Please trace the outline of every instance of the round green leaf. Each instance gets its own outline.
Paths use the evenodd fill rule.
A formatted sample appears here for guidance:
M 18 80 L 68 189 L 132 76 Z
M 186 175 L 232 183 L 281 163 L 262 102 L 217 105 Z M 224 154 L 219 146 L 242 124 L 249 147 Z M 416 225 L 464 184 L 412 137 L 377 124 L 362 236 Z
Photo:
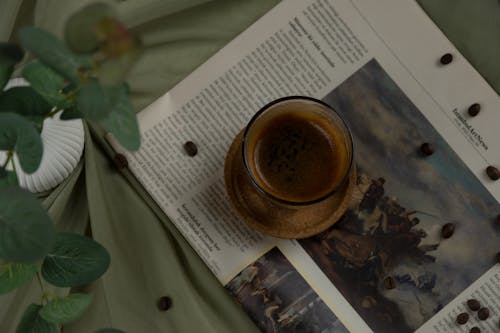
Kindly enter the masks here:
M 17 288 L 31 280 L 37 272 L 37 267 L 32 264 L 25 264 L 11 263 L 13 264 L 0 265 L 0 295 L 5 294 Z
M 67 21 L 65 27 L 65 39 L 70 48 L 77 53 L 83 53 L 90 52 L 96 49 L 98 45 L 98 41 L 96 33 L 96 26 L 99 21 L 106 17 L 111 17 L 116 16 L 116 13 L 112 7 L 105 3 L 93 3 L 84 7 L 71 16 Z
M 81 317 L 92 301 L 92 296 L 87 294 L 78 294 L 74 293 L 64 297 L 54 299 L 47 303 L 40 311 L 40 316 L 48 322 L 56 324 L 66 324 L 74 321 Z
M 35 124 L 37 128 L 41 129 L 45 116 L 52 110 L 52 106 L 39 94 L 35 90 L 34 88 L 27 86 L 15 87 L 9 89 L 1 94 L 0 95 L 0 112 L 15 112 L 15 113 L 23 116 Z
M 110 263 L 110 258 L 106 249 L 92 239 L 73 233 L 58 233 L 54 247 L 47 255 L 44 260 L 42 266 L 42 275 L 47 282 L 59 287 L 72 287 L 84 285 L 93 282 L 106 272 Z
M 100 123 L 106 130 L 113 134 L 123 147 L 129 150 L 137 150 L 140 145 L 140 134 L 135 112 L 129 100 L 127 90 L 128 90 L 126 84 L 123 84 L 116 88 L 115 87 L 116 93 L 115 103 L 110 114 L 107 115 Z
M 58 329 L 56 325 L 46 321 L 41 317 L 39 313 L 43 306 L 35 304 L 31 304 L 25 311 L 20 322 L 17 327 L 16 333 L 57 333 Z
M 122 83 L 125 79 L 129 71 L 140 56 L 142 51 L 138 42 L 136 47 L 116 58 L 111 58 L 106 61 L 102 63 L 96 71 L 100 83 L 105 86 L 114 86 Z
M 27 173 L 32 173 L 37 170 L 41 161 L 43 153 L 43 147 L 40 135 L 34 125 L 24 118 L 16 114 L 9 112 L 0 112 L 0 150 L 12 150 L 16 152 L 22 168 Z
M 74 54 L 54 35 L 46 31 L 33 27 L 25 27 L 20 30 L 19 37 L 24 48 L 33 53 L 42 62 L 64 77 L 73 82 L 78 82 L 79 80 L 78 69 L 82 66 L 88 66 L 88 64 Z
M 52 222 L 47 213 L 40 203 L 31 193 L 16 186 L 0 187 L 0 257 L 9 262 L 33 262 L 45 256 L 49 251 L 54 243 L 55 234 Z
M 100 120 L 106 117 L 111 111 L 112 104 L 109 97 L 105 92 L 102 86 L 100 86 L 97 80 L 93 79 L 82 85 L 77 97 L 77 108 L 87 119 L 92 120 Z
M 59 75 L 51 69 L 37 61 L 33 61 L 24 67 L 22 73 L 23 77 L 30 83 L 31 87 L 43 97 L 50 105 L 60 107 L 58 108 L 63 108 L 67 107 L 69 103 L 66 101 L 65 96 L 62 91 L 66 84 L 63 77 Z
M 12 171 L 7 170 L 2 167 L 0 167 L 0 187 L 2 187 L 12 185 L 17 185 L 18 181 L 16 173 Z
M 17 62 L 21 61 L 24 55 L 24 52 L 17 44 L 11 43 L 0 42 L 0 91 L 2 91 L 9 79 L 13 71 L 14 66 Z

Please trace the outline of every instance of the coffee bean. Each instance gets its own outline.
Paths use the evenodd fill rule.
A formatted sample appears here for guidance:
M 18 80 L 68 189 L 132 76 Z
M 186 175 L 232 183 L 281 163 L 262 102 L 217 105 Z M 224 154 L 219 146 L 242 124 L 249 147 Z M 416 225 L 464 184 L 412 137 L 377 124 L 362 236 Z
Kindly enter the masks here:
M 445 53 L 440 59 L 441 64 L 445 65 L 450 64 L 453 60 L 453 55 L 449 53 Z
M 469 314 L 467 313 L 461 313 L 457 316 L 456 321 L 459 325 L 464 325 L 469 319 Z
M 128 162 L 126 158 L 123 154 L 119 154 L 119 153 L 115 155 L 113 159 L 114 165 L 119 169 L 123 169 L 128 167 Z
M 434 148 L 431 144 L 426 142 L 427 143 L 423 143 L 420 147 L 420 150 L 424 155 L 429 156 L 433 154 L 434 152 Z
M 454 233 L 455 229 L 455 225 L 452 223 L 447 223 L 442 227 L 441 234 L 443 238 L 450 238 Z
M 486 172 L 488 176 L 491 180 L 495 181 L 499 179 L 500 179 L 500 170 L 497 168 L 493 166 L 489 166 L 486 168 Z
M 172 304 L 172 302 L 171 298 L 167 296 L 162 296 L 158 301 L 157 305 L 159 310 L 162 311 L 166 311 L 171 308 Z
M 472 117 L 474 117 L 478 115 L 481 109 L 481 107 L 479 103 L 475 103 L 470 106 L 469 106 L 468 110 L 468 114 Z
M 470 310 L 474 311 L 478 311 L 481 307 L 480 302 L 474 299 L 471 299 L 467 301 L 467 304 Z
M 196 155 L 198 151 L 196 144 L 190 141 L 189 141 L 185 143 L 183 147 L 187 154 L 192 157 Z
M 389 276 L 384 279 L 384 285 L 386 289 L 390 290 L 396 288 L 396 283 L 395 279 L 391 276 Z
M 485 320 L 489 317 L 490 313 L 489 309 L 485 307 L 482 307 L 478 312 L 478 318 L 481 320 Z
M 476 327 L 472 327 L 469 332 L 470 333 L 481 333 L 481 331 L 479 327 L 475 326 Z

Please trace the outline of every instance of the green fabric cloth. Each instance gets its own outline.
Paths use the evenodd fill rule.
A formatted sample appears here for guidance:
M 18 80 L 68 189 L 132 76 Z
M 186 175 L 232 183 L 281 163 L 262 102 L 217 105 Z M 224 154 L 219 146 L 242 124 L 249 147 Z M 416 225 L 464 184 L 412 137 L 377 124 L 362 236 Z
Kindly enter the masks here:
M 83 233 L 88 232 L 108 249 L 112 258 L 111 267 L 104 277 L 86 289 L 94 294 L 95 300 L 83 319 L 65 327 L 65 333 L 89 333 L 103 327 L 116 327 L 129 333 L 156 332 L 257 332 L 256 327 L 232 300 L 175 228 L 128 172 L 118 173 L 108 157 L 112 153 L 102 139 L 102 130 L 86 127 L 86 144 L 84 158 L 72 175 L 45 199 L 44 203 L 60 229 Z M 129 74 L 133 103 L 139 110 L 166 92 L 235 36 L 276 4 L 279 0 L 143 0 L 139 1 L 117 1 L 116 5 L 124 20 L 145 42 L 145 54 Z M 500 25 L 500 6 L 497 0 L 419 0 L 424 8 L 497 91 L 500 91 Z M 60 35 L 69 14 L 89 1 L 29 0 L 1 0 L 0 5 L 0 40 L 15 39 L 14 29 L 32 21 L 37 25 Z M 33 282 L 8 295 L 0 297 L 0 332 L 13 333 L 26 305 L 40 298 L 37 284 Z M 158 311 L 156 301 L 165 294 L 173 299 L 173 308 L 166 312 Z M 57 290 L 62 294 L 68 290 Z
M 500 0 L 417 0 L 422 7 L 449 39 L 500 95 Z

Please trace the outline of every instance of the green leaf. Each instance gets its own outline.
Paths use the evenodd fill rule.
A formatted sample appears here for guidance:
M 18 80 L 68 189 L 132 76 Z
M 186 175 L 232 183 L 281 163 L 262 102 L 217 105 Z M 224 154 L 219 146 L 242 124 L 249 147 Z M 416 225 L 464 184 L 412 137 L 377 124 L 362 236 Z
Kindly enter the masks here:
M 135 112 L 128 98 L 128 90 L 126 84 L 123 84 L 114 89 L 115 103 L 110 114 L 107 115 L 100 123 L 106 130 L 113 134 L 123 147 L 129 150 L 137 150 L 140 145 L 140 134 Z
M 18 156 L 22 169 L 27 173 L 32 173 L 37 170 L 42 158 L 43 152 L 43 145 L 39 134 L 34 125 L 24 118 L 16 114 L 9 112 L 0 113 L 0 150 L 14 150 Z
M 6 170 L 5 168 L 1 167 L 0 168 L 0 187 L 11 185 L 17 185 L 18 181 L 16 173 L 12 171 Z
M 108 95 L 104 90 L 97 80 L 93 79 L 82 85 L 77 97 L 77 108 L 87 119 L 92 120 L 100 120 L 106 117 L 111 111 L 112 104 Z
M 122 83 L 125 79 L 129 71 L 140 56 L 142 51 L 139 47 L 137 47 L 123 54 L 117 58 L 112 58 L 102 63 L 96 71 L 100 83 L 105 86 L 114 86 Z
M 13 264 L 0 265 L 0 295 L 5 294 L 15 289 L 28 282 L 33 278 L 37 271 L 37 265 L 27 264 L 11 263 Z
M 57 233 L 55 245 L 43 261 L 42 268 L 42 274 L 45 280 L 54 285 L 60 287 L 72 287 L 84 285 L 93 282 L 106 272 L 109 266 L 110 258 L 106 249 L 92 239 L 73 233 Z
M 85 116 L 81 113 L 80 113 L 76 107 L 77 106 L 73 106 L 63 111 L 63 112 L 60 117 L 61 120 L 70 120 L 83 118 Z
M 0 187 L 0 257 L 9 262 L 33 262 L 45 256 L 53 246 L 54 242 L 55 234 L 52 222 L 46 211 L 38 200 L 29 192 L 17 186 Z
M 105 3 L 93 3 L 84 7 L 71 16 L 67 21 L 65 27 L 65 39 L 70 48 L 77 53 L 83 53 L 90 52 L 96 49 L 98 45 L 98 37 L 96 34 L 96 27 L 99 21 L 106 17 L 112 17 L 116 16 L 116 13 L 112 7 Z
M 89 65 L 80 58 L 75 55 L 54 35 L 46 31 L 33 27 L 25 27 L 20 30 L 19 37 L 24 48 L 33 53 L 40 61 L 48 66 L 58 73 L 72 82 L 78 82 L 79 78 L 78 71 L 81 66 L 86 67 Z
M 122 331 L 117 329 L 109 328 L 103 328 L 105 329 L 101 329 L 95 333 L 126 333 Z
M 14 65 L 18 62 L 21 61 L 24 55 L 24 51 L 16 44 L 10 43 L 0 42 L 0 91 L 2 91 L 9 79 L 14 69 Z
M 23 77 L 30 83 L 32 88 L 42 96 L 50 105 L 62 108 L 68 107 L 70 103 L 66 100 L 65 96 L 62 92 L 66 85 L 64 78 L 49 68 L 37 61 L 34 61 L 24 67 L 22 73 Z
M 81 317 L 92 301 L 93 296 L 86 294 L 79 294 L 75 293 L 64 297 L 54 299 L 47 303 L 40 311 L 40 316 L 48 322 L 56 324 L 66 324 L 74 321 Z
M 0 95 L 0 112 L 13 112 L 23 116 L 35 124 L 35 126 L 41 130 L 45 116 L 52 110 L 52 106 L 39 94 L 31 87 L 25 86 L 21 87 L 14 87 L 9 89 L 1 94 Z
M 57 333 L 58 329 L 55 324 L 49 323 L 42 318 L 39 313 L 43 306 L 35 304 L 28 305 L 28 307 L 22 317 L 20 322 L 17 327 L 16 333 Z

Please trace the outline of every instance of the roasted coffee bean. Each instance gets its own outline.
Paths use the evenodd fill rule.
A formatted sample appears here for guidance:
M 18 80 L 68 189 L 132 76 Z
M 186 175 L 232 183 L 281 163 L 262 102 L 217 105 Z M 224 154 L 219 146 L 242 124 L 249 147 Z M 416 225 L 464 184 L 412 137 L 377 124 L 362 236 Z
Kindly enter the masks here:
M 497 168 L 493 166 L 489 166 L 486 168 L 486 172 L 488 176 L 491 180 L 495 181 L 499 179 L 500 179 L 500 170 Z
M 172 304 L 172 302 L 171 298 L 167 296 L 162 296 L 158 301 L 157 305 L 159 310 L 164 311 L 166 311 L 171 308 Z
M 445 53 L 440 59 L 441 64 L 445 65 L 450 64 L 453 60 L 453 55 L 449 53 Z
M 479 103 L 473 103 L 468 109 L 468 114 L 472 117 L 474 117 L 478 115 L 481 109 L 481 107 Z
M 190 141 L 189 141 L 184 144 L 184 149 L 188 155 L 192 157 L 196 155 L 198 151 L 196 144 Z
M 485 307 L 482 307 L 478 312 L 478 318 L 481 320 L 485 320 L 489 317 L 490 313 L 489 309 Z
M 429 156 L 433 154 L 434 152 L 434 148 L 431 144 L 426 142 L 427 143 L 423 143 L 420 147 L 420 150 L 424 155 Z
M 471 299 L 467 301 L 467 304 L 470 310 L 474 311 L 478 311 L 481 307 L 480 302 L 475 299 Z
M 481 331 L 479 327 L 475 326 L 476 327 L 472 327 L 469 332 L 472 333 L 481 333 Z
M 443 238 L 450 238 L 454 233 L 455 229 L 455 225 L 452 223 L 447 223 L 442 227 L 441 234 Z
M 384 279 L 384 285 L 386 289 L 390 290 L 396 288 L 396 283 L 395 279 L 391 276 L 389 276 Z
M 467 313 L 461 313 L 457 316 L 456 321 L 459 325 L 464 325 L 469 319 L 469 314 Z

